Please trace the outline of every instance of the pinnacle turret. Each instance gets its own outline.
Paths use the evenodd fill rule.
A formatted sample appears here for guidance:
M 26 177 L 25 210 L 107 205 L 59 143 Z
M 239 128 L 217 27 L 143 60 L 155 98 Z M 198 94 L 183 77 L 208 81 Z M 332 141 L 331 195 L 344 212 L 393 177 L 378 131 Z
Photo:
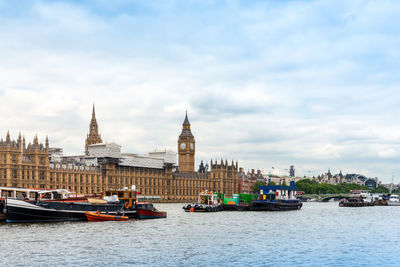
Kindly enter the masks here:
M 98 132 L 98 125 L 96 119 L 95 111 L 95 107 L 93 103 L 92 114 L 92 116 L 91 121 L 89 127 L 89 134 L 87 135 L 85 147 L 85 154 L 88 155 L 89 155 L 88 150 L 88 146 L 93 144 L 102 143 L 102 141 L 101 137 Z
M 94 119 L 95 121 L 95 107 L 93 103 L 92 114 L 92 121 Z
M 186 113 L 185 118 L 183 123 L 184 127 L 186 125 L 190 126 L 190 123 L 188 119 L 187 112 L 186 110 Z

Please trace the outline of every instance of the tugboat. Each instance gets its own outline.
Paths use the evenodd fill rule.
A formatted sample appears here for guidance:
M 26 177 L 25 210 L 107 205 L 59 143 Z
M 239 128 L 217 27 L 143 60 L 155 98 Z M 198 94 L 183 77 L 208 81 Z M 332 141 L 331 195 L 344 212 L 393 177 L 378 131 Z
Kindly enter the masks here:
M 221 211 L 223 210 L 223 206 L 221 203 L 224 196 L 223 194 L 219 193 L 208 192 L 207 190 L 203 191 L 199 194 L 198 203 L 192 203 L 186 204 L 182 207 L 185 211 L 186 212 L 214 212 Z
M 147 219 L 166 218 L 167 216 L 167 212 L 165 211 L 160 211 L 155 208 L 152 203 L 148 202 L 138 202 L 136 203 L 137 211 L 137 218 L 142 219 Z
M 275 185 L 259 186 L 260 192 L 259 199 L 251 201 L 249 205 L 249 211 L 278 211 L 293 210 L 297 210 L 301 209 L 302 205 L 302 201 L 296 198 L 297 187 L 294 185 L 294 181 L 291 181 L 289 186 Z

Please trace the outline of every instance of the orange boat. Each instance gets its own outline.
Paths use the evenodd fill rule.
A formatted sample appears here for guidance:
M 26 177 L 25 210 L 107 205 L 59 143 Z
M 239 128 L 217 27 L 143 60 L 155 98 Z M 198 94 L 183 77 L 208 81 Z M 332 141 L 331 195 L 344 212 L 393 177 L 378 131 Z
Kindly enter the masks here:
M 86 212 L 85 214 L 87 219 L 90 221 L 96 221 L 94 222 L 103 221 L 126 221 L 130 219 L 126 216 L 120 216 L 112 215 L 102 214 L 99 212 Z

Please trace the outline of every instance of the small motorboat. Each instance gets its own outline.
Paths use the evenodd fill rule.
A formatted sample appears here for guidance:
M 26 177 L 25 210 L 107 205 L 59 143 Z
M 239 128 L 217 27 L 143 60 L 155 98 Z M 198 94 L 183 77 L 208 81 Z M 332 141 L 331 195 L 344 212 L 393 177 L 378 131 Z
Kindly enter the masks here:
M 166 218 L 167 216 L 167 212 L 165 211 L 160 211 L 154 207 L 152 203 L 148 202 L 136 202 L 136 214 L 138 219 L 147 219 Z
M 167 212 L 163 211 L 159 211 L 154 208 L 152 209 L 138 209 L 137 211 L 137 215 L 139 219 L 149 219 L 162 218 L 166 218 L 167 216 Z
M 113 215 L 103 214 L 99 212 L 86 212 L 85 214 L 86 218 L 90 221 L 96 221 L 94 222 L 103 221 L 126 221 L 130 219 L 126 216 L 121 216 Z

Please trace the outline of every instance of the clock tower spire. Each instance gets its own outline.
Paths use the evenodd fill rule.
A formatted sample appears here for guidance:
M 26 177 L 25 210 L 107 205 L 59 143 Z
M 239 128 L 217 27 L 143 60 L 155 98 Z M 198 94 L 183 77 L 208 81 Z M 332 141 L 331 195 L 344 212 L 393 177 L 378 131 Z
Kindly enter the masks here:
M 182 127 L 182 131 L 178 139 L 178 144 L 179 172 L 194 172 L 195 160 L 195 140 L 193 135 L 191 131 L 191 126 L 187 114 L 187 110 L 185 117 Z

